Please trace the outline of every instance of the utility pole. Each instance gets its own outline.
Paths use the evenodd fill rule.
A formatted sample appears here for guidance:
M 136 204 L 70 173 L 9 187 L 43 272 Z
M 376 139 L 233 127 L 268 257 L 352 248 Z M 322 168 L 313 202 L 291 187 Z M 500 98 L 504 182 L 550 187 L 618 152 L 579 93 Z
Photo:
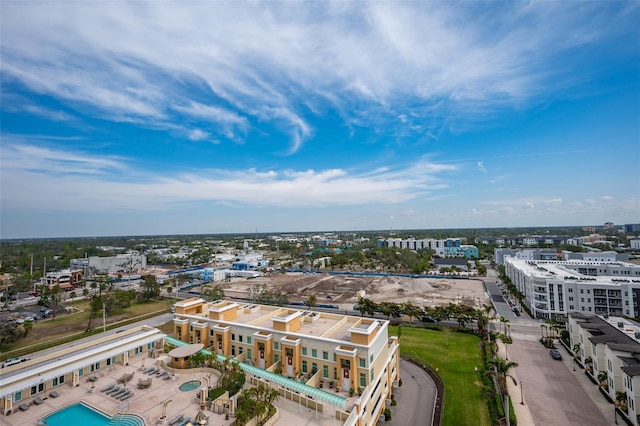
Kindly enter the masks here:
M 103 332 L 106 332 L 106 305 L 103 301 Z

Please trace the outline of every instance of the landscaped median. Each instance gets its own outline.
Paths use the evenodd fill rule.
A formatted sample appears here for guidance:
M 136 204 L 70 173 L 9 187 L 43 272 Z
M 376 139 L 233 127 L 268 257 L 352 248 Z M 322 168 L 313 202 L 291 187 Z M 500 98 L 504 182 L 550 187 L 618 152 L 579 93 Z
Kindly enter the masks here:
M 400 341 L 400 348 L 401 356 L 412 359 L 429 366 L 436 371 L 444 383 L 445 388 L 444 411 L 441 424 L 445 426 L 490 426 L 491 422 L 486 402 L 483 393 L 483 384 L 479 372 L 483 363 L 481 351 L 481 339 L 477 335 L 457 332 L 445 328 L 441 331 L 408 327 L 404 326 L 402 330 Z M 398 336 L 398 327 L 390 327 L 390 334 Z M 399 406 L 403 403 L 399 400 Z

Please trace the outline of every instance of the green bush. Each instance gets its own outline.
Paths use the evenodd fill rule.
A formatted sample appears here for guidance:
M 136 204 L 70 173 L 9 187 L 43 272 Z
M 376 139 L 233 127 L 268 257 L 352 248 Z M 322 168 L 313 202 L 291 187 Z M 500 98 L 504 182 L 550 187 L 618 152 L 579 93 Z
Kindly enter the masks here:
M 392 419 L 391 410 L 389 408 L 385 408 L 384 413 L 385 417 L 385 421 L 391 421 Z

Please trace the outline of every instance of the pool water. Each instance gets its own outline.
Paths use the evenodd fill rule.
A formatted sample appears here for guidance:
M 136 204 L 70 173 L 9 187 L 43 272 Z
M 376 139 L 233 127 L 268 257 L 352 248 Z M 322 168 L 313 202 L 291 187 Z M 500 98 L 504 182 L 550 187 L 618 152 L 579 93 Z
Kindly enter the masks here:
M 121 414 L 113 417 L 109 417 L 97 411 L 82 403 L 78 403 L 57 411 L 43 419 L 42 422 L 48 426 L 85 426 L 89 425 L 94 426 L 107 426 L 117 417 L 117 425 L 140 426 L 144 426 L 143 420 L 137 416 L 129 414 Z
M 186 382 L 179 386 L 179 390 L 182 392 L 189 392 L 198 389 L 202 384 L 202 382 L 198 380 L 194 380 Z

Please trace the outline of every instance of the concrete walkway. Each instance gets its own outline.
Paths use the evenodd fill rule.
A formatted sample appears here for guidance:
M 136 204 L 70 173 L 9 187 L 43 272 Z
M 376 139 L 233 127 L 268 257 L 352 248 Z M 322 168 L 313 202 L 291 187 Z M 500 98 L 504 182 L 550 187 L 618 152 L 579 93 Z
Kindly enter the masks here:
M 534 424 L 528 404 L 524 401 L 522 393 L 522 388 L 514 384 L 512 380 L 507 380 L 508 392 L 512 401 L 512 405 L 516 415 L 518 426 L 534 426 Z M 501 340 L 497 340 L 498 356 L 503 359 L 510 360 L 506 346 Z M 508 373 L 515 378 L 517 383 L 521 383 L 517 376 L 515 369 Z M 519 403 L 523 400 L 524 404 Z

